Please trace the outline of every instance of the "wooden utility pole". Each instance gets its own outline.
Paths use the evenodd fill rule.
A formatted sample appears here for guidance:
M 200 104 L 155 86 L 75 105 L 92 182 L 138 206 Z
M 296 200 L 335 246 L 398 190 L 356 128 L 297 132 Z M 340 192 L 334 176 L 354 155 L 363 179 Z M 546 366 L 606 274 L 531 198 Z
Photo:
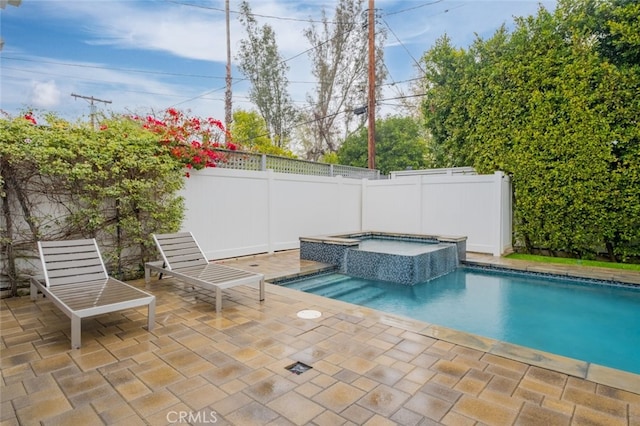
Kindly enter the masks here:
M 90 115 L 91 125 L 95 130 L 95 123 L 96 107 L 94 103 L 95 102 L 101 102 L 107 104 L 113 103 L 110 101 L 95 98 L 92 96 L 85 96 L 74 94 L 72 92 L 71 96 L 77 99 L 78 98 L 89 100 L 90 104 Z
M 225 108 L 225 127 L 227 131 L 225 133 L 225 142 L 229 142 L 229 131 L 232 120 L 232 87 L 231 64 L 230 32 L 230 17 L 229 0 L 225 0 L 226 24 L 226 43 L 227 53 L 226 76 Z
M 368 169 L 375 169 L 375 89 L 375 25 L 375 15 L 374 0 L 369 0 L 368 21 L 368 109 Z

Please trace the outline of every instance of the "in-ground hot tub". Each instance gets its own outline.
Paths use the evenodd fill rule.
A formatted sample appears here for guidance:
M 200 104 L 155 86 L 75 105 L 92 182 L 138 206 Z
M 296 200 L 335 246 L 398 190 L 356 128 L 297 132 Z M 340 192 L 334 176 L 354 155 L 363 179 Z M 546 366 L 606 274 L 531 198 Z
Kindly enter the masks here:
M 331 236 L 307 237 L 300 237 L 300 258 L 335 265 L 340 272 L 355 277 L 376 280 L 389 281 L 409 285 L 427 281 L 455 270 L 466 255 L 466 237 L 452 237 L 374 232 L 357 233 Z

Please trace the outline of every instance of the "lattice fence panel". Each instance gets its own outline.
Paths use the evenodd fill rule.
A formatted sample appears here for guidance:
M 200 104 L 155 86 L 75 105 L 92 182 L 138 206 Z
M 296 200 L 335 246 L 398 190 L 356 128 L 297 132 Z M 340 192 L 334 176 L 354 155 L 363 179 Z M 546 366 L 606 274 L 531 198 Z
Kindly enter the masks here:
M 218 167 L 224 168 L 246 170 L 260 171 L 270 169 L 276 172 L 307 175 L 322 176 L 342 176 L 346 178 L 371 179 L 380 179 L 380 171 L 368 169 L 341 165 L 335 165 L 275 156 L 244 152 L 225 150 L 216 150 L 224 154 L 224 158 L 218 163 Z

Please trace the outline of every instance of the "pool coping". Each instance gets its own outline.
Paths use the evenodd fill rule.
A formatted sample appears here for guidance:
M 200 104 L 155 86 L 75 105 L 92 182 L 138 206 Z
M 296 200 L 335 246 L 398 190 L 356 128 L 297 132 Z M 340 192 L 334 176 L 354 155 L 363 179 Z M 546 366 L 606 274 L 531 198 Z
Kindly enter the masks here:
M 311 272 L 301 272 L 268 279 L 270 291 L 283 291 L 284 295 L 291 296 L 291 292 L 302 293 L 312 299 L 316 298 L 323 303 L 330 303 L 339 306 L 341 310 L 357 317 L 366 317 L 375 319 L 383 324 L 397 327 L 429 337 L 531 365 L 635 393 L 640 395 L 640 375 L 630 372 L 527 347 L 450 328 L 417 320 L 397 314 L 393 314 L 354 304 L 285 287 L 274 282 L 283 281 L 336 271 L 335 267 L 330 266 Z M 536 270 L 515 267 L 511 268 L 505 265 L 488 264 L 480 261 L 465 261 L 461 266 L 489 266 L 494 269 L 541 273 L 565 278 L 570 277 L 603 281 L 622 282 L 614 280 L 603 280 L 585 275 L 574 275 L 550 272 L 544 268 L 535 268 Z M 634 282 L 624 283 L 624 287 L 640 287 Z
M 505 264 L 498 264 L 486 261 L 476 259 L 472 260 L 468 259 L 460 263 L 466 266 L 485 268 L 493 270 L 504 270 L 518 272 L 524 272 L 536 275 L 545 275 L 554 276 L 560 278 L 569 278 L 579 280 L 586 280 L 611 285 L 621 285 L 627 287 L 640 288 L 640 274 L 626 275 L 624 270 L 617 270 L 609 268 L 597 268 L 595 267 L 583 270 L 575 268 L 568 269 L 564 268 L 560 264 L 538 265 L 532 265 L 528 262 L 524 261 L 520 265 L 515 263 Z

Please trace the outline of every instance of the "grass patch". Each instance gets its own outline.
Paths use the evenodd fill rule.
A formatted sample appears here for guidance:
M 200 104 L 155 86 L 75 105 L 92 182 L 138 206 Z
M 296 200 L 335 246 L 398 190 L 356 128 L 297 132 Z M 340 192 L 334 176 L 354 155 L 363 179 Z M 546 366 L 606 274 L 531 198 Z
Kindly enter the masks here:
M 505 257 L 511 259 L 515 259 L 532 261 L 544 263 L 550 263 L 563 264 L 576 265 L 600 267 L 637 271 L 640 271 L 640 264 L 620 263 L 601 261 L 566 258 L 537 255 L 513 253 Z

